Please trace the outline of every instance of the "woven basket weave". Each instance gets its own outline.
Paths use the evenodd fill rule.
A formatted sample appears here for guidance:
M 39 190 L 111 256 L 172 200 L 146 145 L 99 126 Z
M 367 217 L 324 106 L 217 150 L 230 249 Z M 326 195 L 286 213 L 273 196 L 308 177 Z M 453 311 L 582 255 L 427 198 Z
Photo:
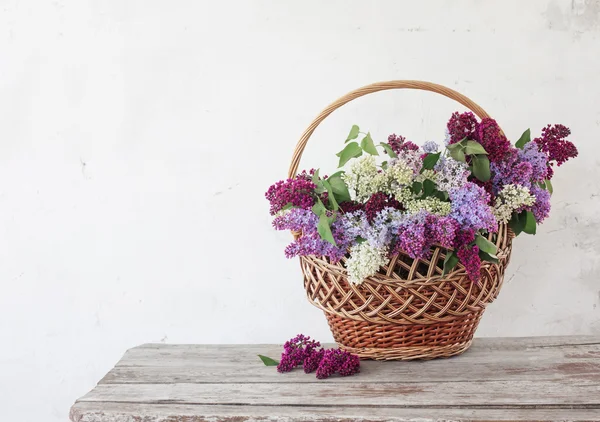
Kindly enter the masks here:
M 367 359 L 392 360 L 428 359 L 453 356 L 464 352 L 471 344 L 475 331 L 487 305 L 497 297 L 502 284 L 505 269 L 510 259 L 513 232 L 504 225 L 500 225 L 497 233 L 489 235 L 489 240 L 497 245 L 498 264 L 482 262 L 480 283 L 471 282 L 463 266 L 459 264 L 449 273 L 442 277 L 445 249 L 434 247 L 430 259 L 414 259 L 405 254 L 397 254 L 376 274 L 357 286 L 348 282 L 343 260 L 335 265 L 324 257 L 304 256 L 300 258 L 306 292 L 310 302 L 324 311 L 335 340 L 340 347 Z M 348 93 L 323 110 L 304 132 L 296 147 L 289 170 L 289 177 L 295 177 L 303 150 L 316 127 L 333 111 L 352 100 L 367 94 L 383 90 L 407 88 L 431 91 L 455 100 L 471 110 L 480 118 L 490 117 L 483 109 L 466 97 L 446 87 L 428 82 L 399 80 L 372 84 Z

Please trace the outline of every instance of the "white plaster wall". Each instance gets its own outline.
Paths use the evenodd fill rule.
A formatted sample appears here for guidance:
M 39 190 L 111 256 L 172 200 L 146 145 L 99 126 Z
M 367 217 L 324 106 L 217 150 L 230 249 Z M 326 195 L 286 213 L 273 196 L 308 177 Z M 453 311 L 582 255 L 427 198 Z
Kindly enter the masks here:
M 463 92 L 485 106 L 513 139 L 529 126 L 536 132 L 548 122 L 570 125 L 581 156 L 556 172 L 552 217 L 534 237 L 519 237 L 501 298 L 490 307 L 478 333 L 482 336 L 507 336 L 600 333 L 600 36 L 600 4 L 599 0 L 407 1 L 160 1 L 4 0 L 0 1 L 0 335 L 0 419 L 16 421 L 65 421 L 70 404 L 90 389 L 130 347 L 146 342 L 228 343 L 281 342 L 301 331 L 328 342 L 330 335 L 323 316 L 305 300 L 297 261 L 286 261 L 282 251 L 290 235 L 272 231 L 264 192 L 271 183 L 284 176 L 297 138 L 320 109 L 345 92 L 371 82 L 393 79 L 423 79 L 442 83 Z M 351 123 L 367 128 L 380 140 L 395 131 L 415 140 L 442 139 L 445 121 L 458 105 L 429 93 L 397 91 L 363 97 L 335 113 L 315 132 L 302 165 L 334 169 L 335 155 Z

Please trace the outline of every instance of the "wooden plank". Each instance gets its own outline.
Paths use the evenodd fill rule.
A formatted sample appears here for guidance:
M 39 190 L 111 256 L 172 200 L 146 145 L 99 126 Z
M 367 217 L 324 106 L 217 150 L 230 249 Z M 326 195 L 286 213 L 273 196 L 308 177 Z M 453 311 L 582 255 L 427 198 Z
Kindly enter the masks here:
M 547 347 L 563 347 L 571 345 L 588 345 L 592 344 L 596 345 L 600 344 L 600 336 L 586 335 L 580 335 L 578 336 L 540 336 L 518 337 L 479 337 L 474 339 L 472 348 L 485 349 L 491 348 L 494 349 L 519 349 Z M 193 350 L 201 346 L 214 346 L 223 349 L 236 349 L 240 347 L 240 344 L 176 344 L 154 343 L 145 343 L 130 350 L 147 348 L 154 349 L 161 349 L 172 348 Z M 280 346 L 282 345 L 264 344 L 253 344 L 248 346 L 262 348 L 266 346 Z M 327 346 L 335 346 L 331 344 Z
M 400 381 L 409 383 L 418 382 L 469 381 L 502 381 L 522 379 L 525 373 L 528 380 L 567 380 L 583 376 L 588 379 L 600 379 L 600 351 L 598 347 L 588 346 L 573 346 L 560 349 L 554 348 L 516 352 L 500 351 L 487 355 L 485 359 L 471 359 L 469 352 L 461 356 L 445 360 L 400 362 L 387 364 L 373 361 L 361 361 L 360 381 L 364 383 L 396 382 Z M 197 351 L 199 357 L 192 358 L 187 356 L 171 360 L 169 365 L 156 366 L 165 362 L 165 356 L 155 357 L 153 353 L 146 355 L 144 360 L 148 365 L 126 365 L 120 364 L 114 368 L 101 380 L 99 384 L 130 383 L 230 383 L 234 378 L 237 383 L 255 382 L 276 383 L 285 383 L 294 382 L 303 383 L 315 381 L 314 376 L 308 376 L 300 369 L 281 375 L 274 368 L 264 367 L 256 355 L 260 352 L 278 358 L 277 350 L 265 347 L 267 351 L 255 349 L 242 353 L 218 352 L 213 356 L 212 347 L 207 347 Z M 354 383 L 360 378 L 333 378 L 322 382 Z
M 483 339 L 464 354 L 447 360 L 419 361 L 385 364 L 369 361 L 362 361 L 361 382 L 387 382 L 401 380 L 407 382 L 461 380 L 465 381 L 518 379 L 526 373 L 529 379 L 569 379 L 575 376 L 597 377 L 600 371 L 600 341 L 596 338 L 585 337 L 569 343 L 582 345 L 559 346 L 557 338 L 540 338 L 544 341 L 523 342 L 524 349 L 515 348 L 519 344 L 499 339 Z M 158 345 L 150 346 L 146 345 L 128 351 L 114 369 L 110 371 L 100 383 L 138 383 L 227 382 L 234 377 L 239 382 L 312 382 L 313 378 L 305 376 L 300 370 L 284 376 L 260 364 L 256 354 L 263 354 L 278 358 L 282 347 L 274 345 Z M 337 382 L 353 383 L 355 378 L 347 378 Z M 496 350 L 494 344 L 505 345 Z
M 501 406 L 526 407 L 531 406 L 544 407 L 563 406 L 600 407 L 600 380 L 591 381 L 583 380 L 567 383 L 547 381 L 539 382 L 525 380 L 515 381 L 421 383 L 362 383 L 358 377 L 355 383 L 347 384 L 314 382 L 310 383 L 280 383 L 275 387 L 270 383 L 241 384 L 237 383 L 223 384 L 197 384 L 193 383 L 171 384 L 101 384 L 79 401 L 86 402 L 169 403 L 174 404 L 302 406 L 307 404 L 322 406 L 389 406 L 406 407 Z
M 255 422 L 300 421 L 333 422 L 350 421 L 373 422 L 415 422 L 452 421 L 460 422 L 477 421 L 587 421 L 598 420 L 600 411 L 596 409 L 486 409 L 452 408 L 444 409 L 434 408 L 342 407 L 333 408 L 308 406 L 298 407 L 248 406 L 230 406 L 218 405 L 214 406 L 166 404 L 104 403 L 78 402 L 72 407 L 70 416 L 72 422 L 233 422 L 251 421 Z
M 182 348 L 178 345 L 163 345 L 159 348 L 135 348 L 128 350 L 116 366 L 177 366 L 185 364 L 187 366 L 205 366 L 209 361 L 211 365 L 227 365 L 231 362 L 239 365 L 254 362 L 258 354 L 266 355 L 277 359 L 281 355 L 282 347 L 275 345 L 238 345 L 234 347 L 228 347 L 220 345 L 198 345 L 192 348 Z M 458 363 L 463 362 L 470 364 L 474 362 L 489 362 L 493 359 L 497 361 L 511 361 L 528 359 L 533 360 L 546 359 L 561 359 L 565 356 L 579 354 L 583 358 L 592 358 L 600 356 L 600 339 L 596 344 L 556 347 L 489 349 L 484 345 L 476 344 L 460 356 L 453 357 L 448 360 L 441 359 L 426 362 Z M 325 347 L 333 347 L 331 344 Z
M 306 421 L 423 421 L 600 420 L 600 337 L 581 336 L 504 339 L 477 339 L 472 348 L 463 355 L 445 360 L 402 362 L 383 362 L 363 361 L 361 375 L 354 377 L 320 380 L 299 370 L 286 374 L 278 374 L 273 367 L 264 367 L 255 355 L 263 354 L 277 358 L 281 352 L 281 345 L 145 345 L 129 350 L 115 368 L 107 374 L 97 387 L 73 406 L 70 418 L 76 422 L 97 422 Z

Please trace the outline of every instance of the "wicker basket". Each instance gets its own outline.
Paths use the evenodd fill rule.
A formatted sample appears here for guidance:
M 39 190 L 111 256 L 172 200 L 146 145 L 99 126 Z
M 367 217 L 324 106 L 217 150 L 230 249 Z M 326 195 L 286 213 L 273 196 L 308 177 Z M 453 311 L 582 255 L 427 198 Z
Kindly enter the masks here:
M 348 282 L 344 261 L 333 264 L 323 257 L 306 256 L 300 258 L 307 296 L 311 303 L 324 311 L 335 340 L 340 347 L 367 359 L 392 360 L 429 359 L 457 355 L 469 348 L 479 322 L 487 305 L 497 297 L 502 284 L 505 269 L 510 259 L 512 231 L 501 224 L 497 233 L 488 237 L 498 248 L 498 264 L 482 262 L 480 283 L 470 281 L 463 266 L 459 264 L 448 275 L 442 276 L 445 253 L 444 248 L 433 248 L 430 259 L 413 259 L 404 254 L 396 255 L 376 274 L 357 286 Z M 289 178 L 296 174 L 303 150 L 316 127 L 333 111 L 352 100 L 367 94 L 383 90 L 407 88 L 431 91 L 455 100 L 468 108 L 481 118 L 490 117 L 483 109 L 466 97 L 441 85 L 418 81 L 390 81 L 365 86 L 349 93 L 328 106 L 309 126 L 297 144 L 289 171 Z

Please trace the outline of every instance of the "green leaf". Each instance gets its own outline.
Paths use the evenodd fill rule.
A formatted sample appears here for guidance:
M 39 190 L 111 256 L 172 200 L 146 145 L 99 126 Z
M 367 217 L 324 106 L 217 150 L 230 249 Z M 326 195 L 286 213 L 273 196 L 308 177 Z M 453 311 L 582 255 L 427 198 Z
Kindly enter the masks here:
M 379 154 L 375 146 L 371 137 L 370 132 L 362 139 L 361 144 L 361 148 L 366 152 L 372 155 L 379 155 Z
M 487 153 L 481 144 L 475 141 L 469 140 L 467 141 L 466 142 L 465 151 L 464 151 L 467 155 L 471 155 L 480 154 L 487 155 Z
M 436 185 L 435 184 L 432 180 L 428 179 L 425 179 L 423 183 L 423 191 L 425 196 L 430 196 L 435 190 Z
M 313 172 L 312 181 L 315 185 L 319 182 L 319 169 L 316 169 L 314 173 Z
M 449 272 L 457 265 L 459 261 L 458 257 L 454 251 L 448 251 L 444 260 L 444 266 L 442 276 L 446 275 Z
M 330 205 L 333 210 L 337 211 L 339 208 L 338 202 L 337 202 L 334 194 L 333 189 L 329 181 L 330 180 L 324 180 L 322 182 L 328 193 L 328 200 Z
M 341 151 L 337 154 L 340 158 L 338 167 L 344 166 L 350 159 L 355 158 L 361 156 L 363 151 L 361 147 L 359 146 L 357 142 L 351 142 Z
M 485 237 L 478 233 L 477 233 L 475 241 L 475 244 L 479 247 L 480 251 L 482 251 L 491 255 L 495 255 L 497 251 L 496 245 L 491 242 L 486 238 Z
M 330 226 L 330 221 L 329 217 L 327 217 L 326 213 L 322 213 L 319 218 L 319 222 L 317 228 L 318 232 L 322 239 L 336 246 L 337 246 L 332 234 Z
M 437 152 L 439 153 L 431 153 L 426 156 L 423 161 L 423 169 L 433 169 L 439 158 L 441 154 L 441 152 Z
M 515 236 L 517 236 L 523 231 L 525 220 L 520 218 L 519 214 L 513 213 L 508 223 L 509 227 L 512 229 L 515 234 Z
M 524 211 L 525 215 L 524 216 L 519 218 L 524 218 L 524 221 L 523 232 L 534 235 L 536 234 L 536 222 L 534 214 L 530 211 Z
M 417 194 L 420 192 L 421 192 L 422 187 L 422 183 L 420 182 L 415 181 L 412 185 L 412 189 L 413 193 Z
M 473 163 L 473 173 L 477 179 L 481 181 L 486 182 L 490 179 L 491 175 L 490 170 L 490 164 L 488 158 L 484 155 L 472 155 Z
M 449 197 L 448 193 L 444 191 L 440 191 L 436 190 L 433 196 L 434 196 L 443 201 L 447 201 Z
M 294 205 L 290 202 L 291 203 L 287 203 L 283 208 L 282 206 L 282 211 L 285 211 L 291 209 Z
M 391 147 L 388 143 L 383 143 L 383 142 L 378 145 L 382 146 L 387 153 L 391 158 L 397 158 L 397 154 L 393 151 Z
M 479 256 L 481 260 L 490 262 L 498 264 L 498 257 L 494 254 L 490 254 L 481 250 L 479 252 Z
M 327 181 L 331 187 L 333 193 L 338 202 L 350 201 L 351 199 L 347 186 L 341 176 L 341 173 L 336 173 L 328 178 Z
M 313 213 L 319 216 L 323 215 L 326 213 L 327 209 L 319 198 L 317 198 L 317 202 L 315 204 L 312 208 Z
M 388 168 L 388 163 L 387 161 L 383 161 L 381 164 L 381 168 L 385 170 Z
M 516 148 L 523 149 L 526 144 L 531 141 L 531 138 L 530 129 L 527 129 L 521 136 L 517 142 L 515 144 Z
M 553 188 L 552 184 L 550 180 L 545 180 L 546 188 L 552 196 L 553 192 Z
M 358 126 L 357 125 L 353 125 L 349 133 L 345 142 L 345 143 L 349 141 L 357 138 L 360 130 Z
M 455 148 L 450 150 L 450 155 L 454 160 L 462 162 L 466 162 L 465 152 L 463 147 L 459 147 L 461 148 Z
M 258 357 L 261 359 L 265 366 L 276 366 L 280 363 L 279 362 L 271 358 L 259 354 Z

